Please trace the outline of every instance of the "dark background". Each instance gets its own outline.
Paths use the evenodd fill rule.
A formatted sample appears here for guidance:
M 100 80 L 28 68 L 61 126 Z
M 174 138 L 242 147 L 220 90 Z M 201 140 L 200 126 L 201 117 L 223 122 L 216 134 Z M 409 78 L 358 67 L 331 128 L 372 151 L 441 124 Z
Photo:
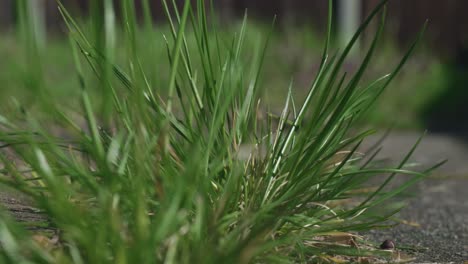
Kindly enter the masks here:
M 454 58 L 466 48 L 468 40 L 468 1 L 458 0 L 390 0 L 388 6 L 389 29 L 399 42 L 404 44 L 411 40 L 420 29 L 425 20 L 429 20 L 429 28 L 427 36 L 436 49 L 435 50 L 439 55 Z M 247 9 L 250 16 L 260 20 L 269 21 L 276 15 L 280 24 L 307 24 L 319 31 L 325 29 L 328 1 L 324 0 L 213 0 L 217 8 L 225 18 L 233 19 L 242 17 Z M 15 19 L 14 4 L 15 0 L 2 0 L 0 4 L 0 27 L 7 28 L 14 24 Z M 47 23 L 49 30 L 54 31 L 60 28 L 61 18 L 56 7 L 56 0 L 36 0 L 44 3 L 47 15 Z M 65 0 L 64 4 L 76 12 L 85 14 L 91 0 Z M 155 20 L 164 21 L 164 17 L 160 0 L 149 0 L 155 15 Z M 380 0 L 361 0 L 362 15 L 365 16 Z M 140 0 L 134 0 L 137 5 L 137 9 L 141 10 Z M 335 6 L 339 3 L 335 0 Z M 180 3 L 184 1 L 176 0 Z M 115 1 L 117 5 L 119 1 Z

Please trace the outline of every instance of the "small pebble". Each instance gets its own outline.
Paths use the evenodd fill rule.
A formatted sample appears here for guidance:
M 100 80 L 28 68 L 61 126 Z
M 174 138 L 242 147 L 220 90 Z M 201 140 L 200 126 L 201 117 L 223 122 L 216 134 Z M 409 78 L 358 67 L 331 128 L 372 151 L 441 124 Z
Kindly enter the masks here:
M 389 250 L 393 250 L 395 247 L 395 245 L 393 241 L 391 240 L 386 240 L 380 245 L 380 249 Z

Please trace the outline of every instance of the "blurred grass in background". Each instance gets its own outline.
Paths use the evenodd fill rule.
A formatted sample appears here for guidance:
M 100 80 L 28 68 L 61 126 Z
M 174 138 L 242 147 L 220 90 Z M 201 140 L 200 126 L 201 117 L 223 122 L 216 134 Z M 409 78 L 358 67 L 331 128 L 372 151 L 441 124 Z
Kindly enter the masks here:
M 366 119 L 369 125 L 384 127 L 392 126 L 402 129 L 424 129 L 427 125 L 427 113 L 439 95 L 450 88 L 446 79 L 450 78 L 451 70 L 431 55 L 428 49 L 418 52 L 408 63 L 404 70 L 395 80 Z M 293 95 L 300 103 L 307 92 L 311 77 L 315 75 L 319 65 L 320 46 L 323 38 L 310 28 L 302 26 L 275 30 L 272 36 L 271 47 L 267 52 L 265 59 L 263 83 L 265 99 L 274 112 L 280 110 L 290 82 L 293 81 L 297 87 Z M 0 56 L 2 60 L 0 67 L 0 83 L 2 83 L 0 109 L 11 111 L 14 106 L 12 98 L 17 98 L 24 107 L 35 107 L 37 99 L 34 89 L 25 82 L 23 76 L 32 60 L 24 52 L 18 35 L 10 32 L 5 35 L 0 42 Z M 64 35 L 55 34 L 48 37 L 47 44 L 41 52 L 46 88 L 53 98 L 60 100 L 78 96 L 78 85 L 74 76 L 69 73 L 73 71 L 73 59 L 69 54 L 69 42 Z M 165 36 L 170 36 L 169 26 L 161 24 L 155 27 L 156 32 L 146 31 L 144 27 L 139 28 L 137 45 L 140 53 L 146 55 L 141 58 L 144 69 L 153 84 L 163 86 L 168 70 L 163 64 L 168 54 L 163 45 Z M 371 79 L 379 73 L 389 72 L 402 55 L 391 36 L 387 36 L 375 58 L 376 62 L 365 79 Z M 246 33 L 245 52 L 243 60 L 247 61 L 261 44 L 260 36 L 265 36 L 271 26 L 256 22 L 249 21 L 249 27 Z M 122 30 L 117 29 L 117 65 L 124 65 L 122 60 L 128 56 L 125 44 L 118 40 L 122 38 Z M 241 25 L 240 21 L 220 30 L 219 34 L 224 41 L 228 41 L 228 37 L 238 32 Z M 189 48 L 196 49 L 195 35 L 189 30 L 186 34 Z M 346 71 L 353 72 L 358 64 L 351 61 L 345 65 Z M 84 28 L 90 33 L 93 29 L 89 26 Z M 94 85 L 98 85 L 97 80 L 93 80 Z M 153 67 L 159 63 L 160 67 Z

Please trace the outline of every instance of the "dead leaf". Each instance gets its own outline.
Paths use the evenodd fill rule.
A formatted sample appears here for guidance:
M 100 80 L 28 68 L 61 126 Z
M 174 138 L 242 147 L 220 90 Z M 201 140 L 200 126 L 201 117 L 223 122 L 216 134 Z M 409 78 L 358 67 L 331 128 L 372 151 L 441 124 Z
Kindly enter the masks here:
M 59 239 L 58 235 L 55 235 L 51 238 L 50 238 L 44 235 L 36 234 L 32 236 L 32 239 L 42 248 L 46 250 L 50 250 L 58 246 L 59 242 L 60 239 Z

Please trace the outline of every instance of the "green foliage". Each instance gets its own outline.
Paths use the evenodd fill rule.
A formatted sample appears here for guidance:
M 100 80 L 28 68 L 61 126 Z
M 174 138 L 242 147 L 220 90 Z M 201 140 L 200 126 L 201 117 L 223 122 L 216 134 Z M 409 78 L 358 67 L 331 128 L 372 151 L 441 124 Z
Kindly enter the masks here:
M 60 245 L 54 250 L 46 250 L 30 240 L 31 235 L 21 225 L 2 217 L 0 223 L 1 256 L 6 263 L 190 263 L 319 262 L 328 255 L 381 255 L 386 253 L 358 249 L 343 245 L 327 245 L 323 238 L 336 233 L 369 230 L 381 224 L 396 211 L 383 215 L 374 214 L 373 209 L 425 176 L 428 171 L 420 173 L 406 170 L 404 166 L 417 144 L 410 151 L 407 157 L 396 168 L 379 168 L 372 165 L 372 153 L 368 156 L 357 151 L 361 141 L 373 131 L 351 133 L 350 129 L 395 77 L 414 49 L 414 45 L 390 74 L 368 84 L 362 84 L 361 79 L 373 56 L 384 25 L 384 0 L 368 17 L 343 52 L 330 55 L 331 14 L 320 67 L 303 104 L 298 108 L 292 96 L 292 82 L 280 117 L 265 116 L 259 102 L 263 63 L 268 44 L 268 36 L 253 52 L 245 49 L 249 29 L 246 16 L 238 34 L 229 37 L 219 34 L 216 23 L 207 19 L 209 8 L 200 0 L 194 8 L 187 0 L 182 9 L 175 8 L 175 2 L 164 3 L 171 32 L 164 43 L 141 43 L 132 0 L 121 0 L 124 35 L 116 37 L 112 1 L 104 1 L 102 7 L 94 6 L 92 28 L 94 33 L 90 38 L 59 1 L 59 7 L 69 30 L 70 42 L 79 86 L 82 119 L 53 104 L 48 108 L 49 122 L 38 122 L 34 115 L 24 111 L 24 122 L 10 122 L 2 116 L 0 138 L 15 154 L 0 156 L 5 167 L 1 182 L 29 195 L 48 216 L 53 227 L 60 231 Z M 358 70 L 348 79 L 341 69 L 354 42 L 376 16 L 381 16 L 380 26 Z M 156 53 L 162 46 L 168 57 L 164 62 L 154 61 L 153 73 L 145 72 L 145 54 L 139 51 L 139 45 L 154 45 Z M 363 198 L 358 190 L 372 177 L 390 174 L 381 186 Z M 412 176 L 408 182 L 392 190 L 384 188 L 397 172 Z M 153 33 L 148 6 L 144 4 L 146 32 Z M 117 60 L 117 38 L 126 49 L 123 63 Z M 357 204 L 343 206 L 339 202 L 356 196 Z M 244 62 L 244 52 L 251 52 L 250 61 Z M 89 75 L 93 73 L 98 82 L 93 82 Z M 241 155 L 247 146 L 248 158 Z M 61 132 L 59 137 L 52 130 Z

